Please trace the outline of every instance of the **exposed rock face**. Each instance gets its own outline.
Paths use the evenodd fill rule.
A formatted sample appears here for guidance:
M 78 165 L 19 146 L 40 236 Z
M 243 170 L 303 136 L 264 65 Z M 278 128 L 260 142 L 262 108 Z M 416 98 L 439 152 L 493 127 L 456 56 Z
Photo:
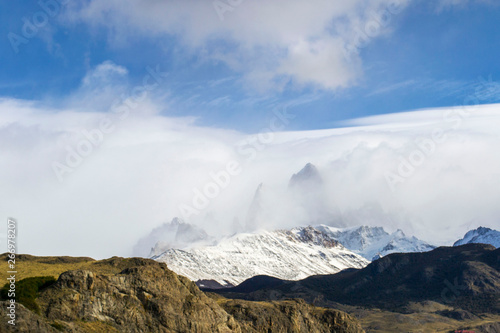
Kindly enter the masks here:
M 221 306 L 239 322 L 244 332 L 308 332 L 313 333 L 328 332 L 351 333 L 363 332 L 362 326 L 349 315 L 343 312 L 315 307 L 300 299 L 295 299 L 276 302 L 275 301 L 263 304 L 259 303 L 240 300 L 227 300 L 220 302 Z
M 71 322 L 80 320 L 105 322 L 115 327 L 121 332 L 230 332 L 240 332 L 239 326 L 234 319 L 203 293 L 190 281 L 186 278 L 179 276 L 167 269 L 166 265 L 143 259 L 139 266 L 124 269 L 121 273 L 113 276 L 97 275 L 90 271 L 69 271 L 62 274 L 54 287 L 43 292 L 38 300 L 48 320 L 59 320 Z
M 62 273 L 56 283 L 40 292 L 37 302 L 40 306 L 42 317 L 20 306 L 17 310 L 17 325 L 13 331 L 4 320 L 0 326 L 0 332 L 12 331 L 17 332 L 179 332 L 347 332 L 364 332 L 357 322 L 350 316 L 340 311 L 317 308 L 302 301 L 256 302 L 227 300 L 218 296 L 209 297 L 197 288 L 193 282 L 170 271 L 164 263 L 159 263 L 152 260 L 135 258 L 129 259 L 113 258 L 108 260 L 97 262 L 95 266 L 102 270 L 105 265 L 124 268 L 119 274 L 103 274 L 90 270 L 75 270 Z M 2 304 L 0 311 L 1 317 L 6 317 L 6 305 Z
M 308 243 L 328 248 L 340 247 L 340 243 L 325 233 L 311 226 L 303 227 L 295 228 L 289 231 L 287 230 L 282 231 L 289 239 L 294 240 L 294 239 L 304 243 Z
M 33 312 L 27 309 L 21 304 L 16 304 L 16 317 L 15 326 L 8 323 L 9 317 L 7 317 L 8 312 L 6 307 L 10 305 L 8 301 L 0 301 L 0 316 L 2 319 L 0 322 L 0 332 L 24 332 L 22 333 L 30 332 L 37 333 L 41 332 L 48 333 L 54 333 L 59 332 L 51 326 L 42 318 L 37 315 Z

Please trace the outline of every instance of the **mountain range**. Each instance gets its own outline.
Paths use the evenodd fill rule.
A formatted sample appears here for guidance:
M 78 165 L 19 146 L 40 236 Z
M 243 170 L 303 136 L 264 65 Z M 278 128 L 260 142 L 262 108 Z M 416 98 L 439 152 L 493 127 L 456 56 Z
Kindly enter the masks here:
M 158 255 L 154 255 L 150 258 L 165 263 L 177 273 L 188 277 L 202 287 L 225 287 L 237 285 L 247 279 L 257 275 L 267 275 L 286 280 L 298 280 L 315 274 L 332 274 L 347 268 L 361 268 L 367 265 L 375 255 L 380 256 L 395 252 L 419 252 L 432 250 L 434 247 L 413 237 L 407 237 L 399 230 L 391 234 L 379 227 L 335 228 L 324 225 L 293 228 L 289 230 L 261 231 L 250 233 L 243 233 L 228 237 L 210 245 L 191 246 L 181 249 L 169 249 Z
M 190 227 L 181 221 L 175 221 L 181 226 L 178 230 L 194 230 L 194 236 L 183 235 L 189 239 L 197 239 L 196 242 L 180 248 L 165 248 L 158 245 L 152 249 L 151 258 L 160 262 L 164 262 L 177 273 L 186 276 L 203 288 L 217 288 L 234 286 L 254 276 L 265 275 L 285 280 L 299 280 L 313 275 L 330 274 L 349 268 L 363 268 L 370 262 L 393 253 L 410 253 L 431 251 L 436 247 L 414 237 L 408 237 L 400 229 L 388 234 L 382 227 L 365 226 L 345 228 L 337 228 L 325 225 L 299 227 L 288 230 L 260 231 L 249 233 L 240 233 L 216 241 L 208 236 L 198 239 L 197 235 L 204 234 L 199 228 Z M 499 232 L 488 228 L 481 227 L 467 233 L 464 238 L 453 245 L 457 246 L 466 243 L 479 243 L 490 244 L 496 247 L 500 239 Z M 208 244 L 207 239 L 212 239 Z
M 336 220 L 333 216 L 340 216 L 329 201 L 324 179 L 318 169 L 309 162 L 301 170 L 290 177 L 284 200 L 291 202 L 290 207 L 300 207 L 296 212 L 307 222 L 327 221 L 327 224 L 316 224 L 284 230 L 270 230 L 264 229 L 274 217 L 273 196 L 265 184 L 259 184 L 248 209 L 244 226 L 238 225 L 233 229 L 237 231 L 229 235 L 212 236 L 200 227 L 177 218 L 156 228 L 150 233 L 139 240 L 134 249 L 134 255 L 151 258 L 165 263 L 177 273 L 188 277 L 202 287 L 218 288 L 234 286 L 254 276 L 265 275 L 286 280 L 298 280 L 314 275 L 336 273 L 348 268 L 363 268 L 370 262 L 393 253 L 424 252 L 434 250 L 434 246 L 413 236 L 408 236 L 400 229 L 390 233 L 382 227 L 364 225 L 352 227 L 341 227 L 345 221 Z M 486 243 L 497 247 L 500 242 L 499 231 L 481 227 L 468 233 L 454 245 L 473 243 Z M 373 225 L 374 220 L 367 221 Z
M 323 232 L 312 227 L 306 227 L 289 230 L 263 231 L 252 233 L 242 233 L 223 239 L 215 245 L 191 247 L 187 249 L 171 249 L 151 258 L 158 261 L 166 263 L 170 269 L 195 281 L 202 280 L 199 285 L 204 286 L 203 281 L 215 281 L 223 286 L 229 286 L 236 285 L 253 276 L 263 274 L 290 280 L 297 280 L 312 275 L 338 272 L 347 268 L 360 268 L 365 266 L 369 263 L 365 258 L 348 250 L 337 241 Z

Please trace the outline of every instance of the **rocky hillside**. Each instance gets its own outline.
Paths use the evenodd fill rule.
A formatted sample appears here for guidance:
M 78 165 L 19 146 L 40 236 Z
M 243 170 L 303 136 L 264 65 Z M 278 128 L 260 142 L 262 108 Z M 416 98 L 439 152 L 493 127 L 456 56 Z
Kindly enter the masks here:
M 340 311 L 317 308 L 300 301 L 261 302 L 231 301 L 218 297 L 209 297 L 187 278 L 180 276 L 169 270 L 165 264 L 146 259 L 133 258 L 129 259 L 113 258 L 107 260 L 94 262 L 88 269 L 67 271 L 61 274 L 55 283 L 39 291 L 36 302 L 40 310 L 38 314 L 26 309 L 21 304 L 17 310 L 17 325 L 14 330 L 5 320 L 0 325 L 0 331 L 19 332 L 226 332 L 357 332 L 363 332 L 356 320 Z M 0 304 L 0 315 L 6 318 L 6 302 Z M 104 267 L 106 272 L 120 267 L 121 272 L 109 274 L 101 273 Z

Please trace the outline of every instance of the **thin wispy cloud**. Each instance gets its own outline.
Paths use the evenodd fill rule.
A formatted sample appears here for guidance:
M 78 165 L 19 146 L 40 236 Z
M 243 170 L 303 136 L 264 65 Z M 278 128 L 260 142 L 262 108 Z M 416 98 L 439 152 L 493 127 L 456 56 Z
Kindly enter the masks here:
M 368 94 L 367 93 L 367 97 L 383 94 L 389 93 L 396 90 L 403 89 L 416 84 L 417 82 L 413 79 L 409 80 L 408 80 L 394 84 L 392 84 L 378 88 Z
M 481 98 L 488 101 L 491 94 L 485 94 L 485 90 L 481 88 L 486 84 L 493 85 L 486 90 L 490 92 L 497 83 L 492 81 L 491 77 L 488 79 L 481 77 L 478 78 L 473 81 L 453 80 L 438 80 L 426 78 L 417 78 L 404 81 L 379 87 L 367 94 L 366 97 L 370 97 L 379 95 L 392 94 L 398 91 L 403 93 L 414 90 L 424 91 L 429 93 L 436 94 L 442 98 L 445 98 L 451 96 L 458 97 L 473 93 L 478 87 L 482 90 L 482 94 Z

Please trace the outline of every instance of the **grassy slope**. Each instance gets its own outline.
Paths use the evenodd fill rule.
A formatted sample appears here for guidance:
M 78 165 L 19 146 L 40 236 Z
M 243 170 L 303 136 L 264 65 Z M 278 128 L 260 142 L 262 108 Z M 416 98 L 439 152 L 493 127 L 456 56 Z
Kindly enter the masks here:
M 65 271 L 79 269 L 85 269 L 91 265 L 95 260 L 91 258 L 83 257 L 39 257 L 28 255 L 21 255 L 16 255 L 16 279 L 19 280 L 30 277 L 39 276 L 52 276 L 57 279 L 61 273 Z M 7 263 L 7 254 L 5 253 L 0 255 L 0 281 L 6 281 L 8 268 Z
M 120 272 L 125 268 L 130 266 L 130 262 L 134 260 L 133 258 L 124 258 L 114 257 L 109 259 L 97 261 L 88 257 L 40 257 L 29 255 L 16 255 L 16 268 L 17 272 L 16 277 L 18 281 L 29 277 L 42 276 L 53 276 L 56 280 L 62 272 L 73 270 L 89 270 L 99 274 L 116 274 Z M 7 255 L 5 253 L 0 255 L 0 281 L 6 281 L 8 268 L 7 265 Z
M 467 329 L 474 330 L 474 327 L 490 323 L 495 323 L 500 322 L 500 316 L 490 315 L 486 315 L 477 319 L 460 321 L 446 317 L 434 312 L 436 310 L 429 308 L 424 308 L 419 312 L 407 314 L 398 313 L 375 309 L 364 309 L 345 307 L 338 308 L 356 317 L 366 331 L 371 333 L 410 332 L 428 332 L 445 333 L 463 329 Z M 474 331 L 480 332 L 478 329 Z

